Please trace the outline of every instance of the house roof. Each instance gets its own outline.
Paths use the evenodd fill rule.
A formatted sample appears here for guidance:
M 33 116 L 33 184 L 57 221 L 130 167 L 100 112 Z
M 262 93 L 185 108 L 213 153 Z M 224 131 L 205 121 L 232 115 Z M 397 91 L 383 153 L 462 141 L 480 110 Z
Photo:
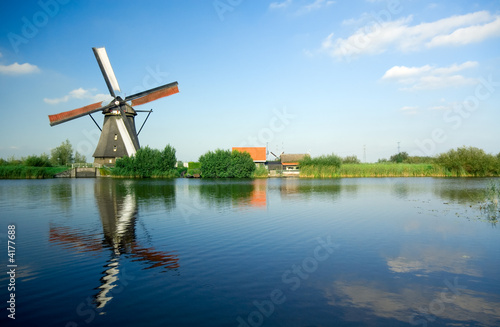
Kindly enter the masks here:
M 306 154 L 282 154 L 281 157 L 281 163 L 284 165 L 298 165 L 299 161 L 300 161 L 304 158 Z
M 240 152 L 248 152 L 251 156 L 254 162 L 266 162 L 266 147 L 233 147 L 232 150 L 236 150 Z

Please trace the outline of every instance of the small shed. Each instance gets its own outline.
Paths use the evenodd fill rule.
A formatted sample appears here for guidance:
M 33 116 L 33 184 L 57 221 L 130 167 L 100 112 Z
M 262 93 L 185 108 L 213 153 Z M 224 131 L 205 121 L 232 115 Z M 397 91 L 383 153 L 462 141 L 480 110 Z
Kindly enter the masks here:
M 296 170 L 297 172 L 299 168 L 299 162 L 307 155 L 305 154 L 282 154 L 281 157 L 281 163 L 283 167 L 283 170 L 292 171 Z

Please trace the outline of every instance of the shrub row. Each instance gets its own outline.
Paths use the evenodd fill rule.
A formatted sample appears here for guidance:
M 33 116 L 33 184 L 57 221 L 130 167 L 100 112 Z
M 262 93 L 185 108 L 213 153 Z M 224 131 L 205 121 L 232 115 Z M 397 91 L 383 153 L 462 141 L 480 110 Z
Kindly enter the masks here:
M 204 178 L 247 178 L 251 177 L 256 168 L 252 158 L 248 152 L 240 152 L 236 150 L 233 151 L 218 149 L 214 151 L 209 151 L 200 157 L 199 161 L 201 165 L 201 176 Z
M 131 157 L 125 157 L 116 160 L 115 166 L 112 170 L 112 174 L 116 176 L 123 176 L 147 178 L 150 177 L 178 177 L 179 173 L 175 167 L 176 161 L 176 150 L 168 144 L 163 151 L 156 149 L 152 149 L 147 146 L 139 149 L 136 153 L 136 155 Z

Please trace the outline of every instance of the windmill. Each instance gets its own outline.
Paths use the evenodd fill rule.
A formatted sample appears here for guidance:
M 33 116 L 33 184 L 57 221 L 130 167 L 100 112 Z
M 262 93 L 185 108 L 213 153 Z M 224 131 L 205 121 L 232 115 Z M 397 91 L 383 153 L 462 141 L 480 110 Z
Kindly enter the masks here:
M 139 143 L 138 134 L 135 127 L 135 117 L 140 110 L 134 110 L 133 106 L 141 105 L 179 92 L 177 82 L 167 84 L 135 94 L 127 96 L 123 99 L 115 94 L 115 91 L 121 92 L 115 75 L 104 47 L 100 48 L 92 48 L 97 61 L 113 100 L 107 104 L 100 102 L 95 103 L 76 109 L 49 116 L 50 125 L 53 126 L 59 124 L 84 116 L 89 115 L 96 124 L 101 130 L 101 134 L 95 151 L 93 155 L 94 159 L 94 163 L 103 164 L 114 164 L 117 158 L 128 156 L 133 156 L 140 147 Z M 97 124 L 91 114 L 100 110 L 104 116 L 104 121 L 101 129 Z M 153 110 L 145 111 L 151 113 Z

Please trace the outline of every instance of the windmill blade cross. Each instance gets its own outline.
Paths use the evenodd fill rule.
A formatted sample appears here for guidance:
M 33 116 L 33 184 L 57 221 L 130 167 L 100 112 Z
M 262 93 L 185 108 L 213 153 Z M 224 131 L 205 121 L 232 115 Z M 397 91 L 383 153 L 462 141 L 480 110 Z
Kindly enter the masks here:
M 131 106 L 136 106 L 140 105 L 174 94 L 179 92 L 177 81 L 172 83 L 166 84 L 155 88 L 126 97 L 124 101 L 131 101 Z
M 109 92 L 114 99 L 116 96 L 114 92 L 115 91 L 121 92 L 115 75 L 110 62 L 105 47 L 100 48 L 96 48 L 92 48 L 92 49 L 100 68 L 107 85 Z

